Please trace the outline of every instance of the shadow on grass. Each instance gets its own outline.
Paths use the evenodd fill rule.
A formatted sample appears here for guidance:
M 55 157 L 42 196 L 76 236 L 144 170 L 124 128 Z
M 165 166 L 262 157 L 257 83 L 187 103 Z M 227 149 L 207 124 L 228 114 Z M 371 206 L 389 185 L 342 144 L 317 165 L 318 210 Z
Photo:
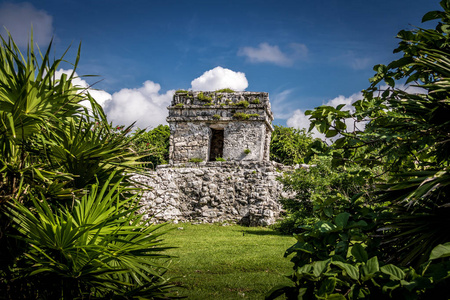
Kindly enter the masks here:
M 266 236 L 270 235 L 277 236 L 285 236 L 287 235 L 276 231 L 260 230 L 242 230 L 243 235 L 253 235 Z

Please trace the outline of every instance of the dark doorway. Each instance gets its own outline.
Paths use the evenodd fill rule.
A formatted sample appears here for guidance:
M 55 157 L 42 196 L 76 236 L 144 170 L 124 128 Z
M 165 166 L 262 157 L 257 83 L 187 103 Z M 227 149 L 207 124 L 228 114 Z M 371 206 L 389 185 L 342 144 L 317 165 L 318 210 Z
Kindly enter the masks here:
M 223 157 L 224 136 L 224 130 L 212 129 L 212 136 L 211 140 L 210 151 L 209 160 L 211 161 L 215 161 L 217 157 Z

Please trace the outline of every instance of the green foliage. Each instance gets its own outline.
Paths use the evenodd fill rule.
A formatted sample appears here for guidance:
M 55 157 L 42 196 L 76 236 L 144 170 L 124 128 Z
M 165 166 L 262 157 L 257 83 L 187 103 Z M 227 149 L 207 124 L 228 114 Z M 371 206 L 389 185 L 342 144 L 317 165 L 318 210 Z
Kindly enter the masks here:
M 227 160 L 221 157 L 216 157 L 215 160 L 218 161 L 225 161 Z
M 184 104 L 182 103 L 178 103 L 174 106 L 178 108 L 183 108 L 184 106 Z
M 446 299 L 447 295 L 448 275 L 444 275 L 450 271 L 450 263 L 447 261 L 443 263 L 437 263 L 431 258 L 417 270 L 411 268 L 404 268 L 391 264 L 383 264 L 378 260 L 377 256 L 369 257 L 366 251 L 360 243 L 354 243 L 346 257 L 335 255 L 325 259 L 317 258 L 311 263 L 304 263 L 291 277 L 297 285 L 282 285 L 270 290 L 265 299 L 274 299 L 283 294 L 289 299 L 411 299 Z M 307 247 L 308 243 L 298 242 L 294 248 L 289 248 L 288 252 L 296 253 L 295 258 L 314 250 Z M 323 224 L 318 230 L 319 235 L 330 232 L 340 232 L 336 224 Z
M 234 93 L 235 91 L 229 88 L 226 88 L 222 89 L 216 90 L 216 92 L 221 93 Z
M 297 129 L 290 127 L 275 125 L 272 133 L 270 147 L 270 159 L 277 162 L 287 165 L 292 165 L 304 163 L 304 159 L 310 151 L 310 147 L 314 140 L 304 129 Z
M 214 114 L 213 117 L 214 119 L 218 120 L 222 117 L 220 115 L 216 114 Z
M 34 52 L 32 40 L 24 57 L 10 37 L 7 41 L 2 38 L 0 50 L 0 263 L 0 289 L 6 299 L 41 299 L 125 297 L 138 299 L 165 297 L 169 286 L 161 276 L 164 271 L 157 261 L 161 261 L 158 233 L 153 231 L 158 227 L 146 227 L 136 205 L 137 199 L 136 190 L 131 182 L 132 175 L 141 172 L 141 156 L 132 149 L 134 137 L 128 138 L 131 127 L 113 126 L 108 123 L 103 110 L 86 91 L 72 85 L 79 57 L 73 66 L 73 72 L 56 80 L 56 72 L 63 59 L 51 60 L 49 55 L 52 51 L 50 45 L 45 53 Z M 81 105 L 81 100 L 91 105 L 89 110 Z M 149 257 L 157 259 L 150 262 Z
M 44 198 L 38 199 L 31 197 L 32 205 L 28 208 L 17 201 L 8 206 L 7 211 L 19 233 L 18 239 L 31 244 L 15 264 L 20 266 L 18 279 L 13 283 L 17 286 L 25 286 L 38 292 L 39 296 L 48 299 L 71 299 L 75 297 L 91 297 L 96 299 L 117 296 L 139 299 L 165 295 L 172 286 L 161 276 L 166 268 L 156 261 L 169 258 L 161 252 L 167 248 L 161 246 L 160 239 L 162 232 L 155 232 L 160 226 L 150 225 L 142 219 L 142 215 L 136 213 L 139 208 L 137 194 L 122 200 L 120 194 L 126 191 L 120 185 L 120 181 L 110 188 L 109 181 L 105 181 L 104 186 L 92 185 L 88 194 L 77 200 L 71 209 L 52 206 Z
M 437 25 L 436 29 L 419 29 L 412 31 L 402 31 L 397 35 L 401 40 L 395 52 L 403 52 L 403 57 L 386 65 L 378 65 L 373 69 L 377 72 L 371 80 L 372 84 L 367 90 L 363 91 L 364 99 L 353 103 L 355 113 L 335 111 L 328 107 L 321 107 L 311 113 L 312 124 L 327 134 L 342 134 L 333 146 L 338 149 L 333 153 L 335 163 L 340 164 L 353 162 L 370 166 L 379 165 L 391 176 L 390 181 L 379 188 L 377 201 L 389 203 L 393 210 L 389 223 L 392 230 L 385 235 L 387 243 L 392 243 L 393 254 L 401 264 L 412 264 L 418 266 L 425 261 L 434 247 L 449 240 L 450 234 L 442 234 L 441 228 L 447 227 L 450 214 L 448 196 L 450 179 L 447 169 L 449 165 L 450 149 L 448 134 L 450 127 L 447 116 L 450 111 L 448 99 L 450 75 L 447 70 L 450 65 L 449 54 L 450 48 L 445 42 L 450 11 L 446 1 L 441 1 L 444 12 L 430 14 L 442 17 L 442 22 Z M 415 82 L 415 86 L 421 88 L 422 92 L 412 94 L 395 88 L 395 80 L 404 79 L 407 83 Z M 336 124 L 343 123 L 343 116 L 352 118 L 358 124 L 364 123 L 366 129 L 347 132 L 344 127 Z M 385 90 L 377 85 L 383 81 L 389 85 Z M 429 19 L 430 15 L 426 14 L 425 20 Z
M 175 93 L 178 94 L 182 94 L 186 93 L 186 94 L 190 92 L 187 90 L 179 89 L 178 91 L 177 89 Z
M 154 168 L 158 165 L 167 164 L 169 159 L 169 149 L 170 129 L 168 125 L 158 125 L 158 126 L 148 131 L 143 131 L 139 129 L 134 132 L 131 137 L 133 141 L 133 149 L 137 152 L 142 154 L 144 156 L 139 160 L 147 163 Z
M 254 99 L 251 101 L 251 104 L 260 104 L 260 99 L 258 98 Z
M 246 149 L 242 152 L 244 152 L 244 154 L 248 155 L 249 153 L 250 155 L 251 151 L 250 149 Z
M 252 117 L 259 117 L 259 114 L 249 114 L 238 112 L 236 113 L 234 113 L 233 117 L 234 117 L 241 120 L 247 120 L 251 118 Z
M 203 91 L 202 93 L 201 91 L 199 94 L 198 92 L 197 98 L 199 101 L 210 102 L 212 101 L 212 97 L 204 95 Z
M 205 161 L 201 158 L 190 158 L 188 161 L 188 162 L 199 163 Z
M 450 212 L 449 196 L 450 176 L 449 171 L 450 145 L 448 134 L 450 130 L 448 119 L 450 111 L 449 101 L 450 65 L 448 39 L 448 29 L 450 21 L 450 1 L 441 1 L 444 12 L 428 12 L 422 20 L 441 19 L 435 29 L 419 29 L 399 32 L 400 44 L 394 52 L 402 53 L 403 57 L 386 65 L 374 66 L 376 73 L 370 80 L 371 86 L 363 92 L 363 99 L 353 103 L 354 112 L 342 111 L 344 104 L 335 108 L 324 106 L 308 112 L 312 125 L 327 136 L 337 138 L 331 147 L 317 143 L 313 147 L 314 151 L 333 155 L 333 166 L 342 166 L 347 169 L 351 166 L 376 167 L 387 177 L 388 181 L 368 190 L 371 202 L 365 201 L 363 195 L 357 194 L 338 211 L 323 217 L 313 225 L 300 227 L 303 231 L 296 235 L 298 242 L 286 252 L 293 255 L 294 273 L 291 277 L 294 284 L 273 289 L 268 299 L 284 294 L 290 299 L 330 299 L 377 299 L 389 297 L 399 299 L 447 299 L 450 280 L 449 232 L 442 228 L 449 228 Z M 414 94 L 394 87 L 399 79 L 422 89 Z M 368 182 L 380 178 L 374 173 L 367 176 Z M 347 126 L 351 121 L 355 126 L 351 130 Z
M 300 168 L 291 174 L 286 174 L 279 179 L 283 184 L 285 190 L 290 194 L 294 194 L 294 197 L 280 200 L 286 212 L 286 216 L 277 222 L 273 227 L 277 230 L 283 233 L 298 233 L 302 231 L 303 225 L 311 225 L 320 220 L 330 218 L 339 213 L 345 211 L 348 204 L 354 196 L 367 195 L 372 186 L 366 180 L 369 176 L 373 176 L 370 170 L 354 167 L 350 169 L 345 169 L 342 167 L 336 169 L 331 167 L 331 157 L 325 156 L 314 158 L 309 168 Z M 360 197 L 360 201 L 368 202 L 368 199 Z

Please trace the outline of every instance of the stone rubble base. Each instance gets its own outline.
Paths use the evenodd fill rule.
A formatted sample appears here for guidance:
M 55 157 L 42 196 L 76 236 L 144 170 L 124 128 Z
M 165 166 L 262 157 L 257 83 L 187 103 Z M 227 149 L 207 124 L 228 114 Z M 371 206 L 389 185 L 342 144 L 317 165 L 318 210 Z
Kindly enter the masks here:
M 174 222 L 199 222 L 203 223 L 232 222 L 252 226 L 265 226 L 273 224 L 279 216 L 282 209 L 278 198 L 289 196 L 283 193 L 283 185 L 275 179 L 282 175 L 282 171 L 288 171 L 294 169 L 271 161 L 261 162 L 216 162 L 208 162 L 165 165 L 158 166 L 156 170 L 149 172 L 146 176 L 136 175 L 133 179 L 142 184 L 153 188 L 144 192 L 141 199 L 143 213 L 147 219 L 151 218 L 156 223 L 169 221 Z

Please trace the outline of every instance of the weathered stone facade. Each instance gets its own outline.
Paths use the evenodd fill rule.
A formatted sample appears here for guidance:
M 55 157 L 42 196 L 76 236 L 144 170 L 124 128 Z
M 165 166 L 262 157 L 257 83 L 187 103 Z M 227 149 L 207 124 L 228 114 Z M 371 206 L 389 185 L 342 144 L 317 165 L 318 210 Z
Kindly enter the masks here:
M 268 161 L 271 132 L 273 131 L 272 125 L 273 115 L 270 108 L 268 93 L 244 92 L 225 93 L 221 92 L 179 92 L 174 95 L 172 103 L 169 108 L 169 115 L 167 119 L 171 130 L 170 145 L 170 163 L 183 163 L 191 160 L 214 161 L 217 156 L 229 161 Z
M 218 222 L 230 221 L 248 225 L 268 225 L 274 223 L 281 211 L 281 206 L 278 200 L 282 192 L 282 185 L 276 180 L 285 166 L 269 161 L 269 154 L 273 115 L 271 111 L 268 94 L 251 92 L 196 92 L 180 91 L 175 94 L 169 110 L 168 122 L 171 129 L 169 157 L 170 164 L 161 166 L 146 176 L 137 176 L 135 180 L 153 188 L 143 194 L 142 201 L 144 213 L 156 222 L 165 221 Z
M 254 226 L 259 225 L 265 226 L 274 223 L 281 211 L 281 206 L 278 200 L 282 193 L 282 184 L 275 179 L 283 173 L 281 173 L 284 166 L 273 162 L 209 162 L 166 165 L 158 166 L 156 170 L 144 177 L 138 176 L 135 179 L 144 184 L 153 187 L 152 190 L 144 192 L 142 199 L 143 208 L 148 218 L 153 218 L 154 222 L 169 221 L 178 221 L 183 222 L 187 221 L 208 223 L 217 222 L 236 222 L 242 224 Z

